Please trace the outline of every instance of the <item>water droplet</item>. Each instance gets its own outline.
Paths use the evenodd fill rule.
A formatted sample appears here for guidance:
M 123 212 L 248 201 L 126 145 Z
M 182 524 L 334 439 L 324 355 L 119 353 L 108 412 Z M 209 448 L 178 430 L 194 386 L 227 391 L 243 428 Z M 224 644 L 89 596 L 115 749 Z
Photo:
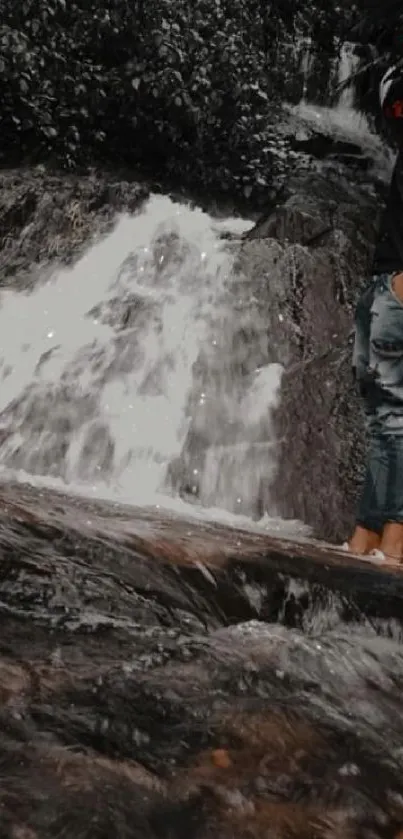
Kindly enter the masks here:
M 163 263 L 165 258 L 164 255 L 161 255 L 160 260 L 159 258 L 159 263 L 161 264 Z
M 279 314 L 279 321 L 282 322 L 284 321 L 284 316 L 281 314 Z
M 101 725 L 100 728 L 101 734 L 105 734 L 108 730 L 109 726 L 109 722 L 107 718 L 105 718 L 101 721 Z
M 339 774 L 344 777 L 352 775 L 352 776 L 356 776 L 360 774 L 360 770 L 358 766 L 355 764 L 346 764 L 339 769 Z
M 149 249 L 148 247 L 144 247 L 144 253 L 148 253 L 147 254 L 149 253 Z
M 242 499 L 241 498 L 237 498 L 237 503 L 240 504 L 242 503 Z
M 199 474 L 199 470 L 198 469 L 194 469 L 193 472 L 193 473 L 195 476 Z
M 47 334 L 48 339 L 49 338 L 53 338 L 54 337 L 54 333 L 53 331 L 49 331 Z
M 206 257 L 206 253 L 204 252 L 202 252 L 201 255 L 201 261 L 205 261 Z

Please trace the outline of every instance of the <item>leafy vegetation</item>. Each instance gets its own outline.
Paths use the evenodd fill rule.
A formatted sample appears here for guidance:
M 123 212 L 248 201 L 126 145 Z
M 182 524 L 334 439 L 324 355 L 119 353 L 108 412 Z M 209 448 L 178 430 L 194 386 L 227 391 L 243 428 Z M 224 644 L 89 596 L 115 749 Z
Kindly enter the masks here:
M 88 0 L 3 0 L 0 28 L 0 160 L 4 164 L 47 160 L 70 169 L 102 162 L 140 167 L 144 173 L 151 172 L 155 176 L 247 195 L 266 188 L 274 163 L 281 167 L 281 155 L 276 155 L 276 132 L 282 96 L 299 97 L 301 93 L 301 52 L 305 38 L 311 37 L 329 73 L 345 15 L 329 0 L 148 0 L 103 0 L 99 4 Z

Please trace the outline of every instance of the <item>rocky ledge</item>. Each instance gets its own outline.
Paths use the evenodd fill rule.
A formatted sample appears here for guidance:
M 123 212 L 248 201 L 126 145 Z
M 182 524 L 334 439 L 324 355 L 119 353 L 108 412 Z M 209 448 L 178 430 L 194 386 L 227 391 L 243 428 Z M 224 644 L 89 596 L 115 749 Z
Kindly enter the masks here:
M 320 545 L 300 545 L 265 534 L 247 532 L 155 510 L 136 510 L 18 486 L 1 489 L 0 526 L 0 767 L 0 832 L 9 839 L 146 837 L 290 839 L 397 837 L 403 826 L 401 683 L 403 679 L 402 649 L 398 642 L 402 623 L 403 576 L 328 552 Z
M 38 279 L 38 269 L 59 262 L 68 264 L 76 260 L 95 237 L 101 237 L 110 231 L 119 212 L 136 212 L 150 192 L 146 186 L 115 176 L 93 172 L 83 177 L 48 171 L 43 165 L 28 169 L 5 169 L 0 172 L 0 264 L 1 284 L 20 289 L 28 287 Z

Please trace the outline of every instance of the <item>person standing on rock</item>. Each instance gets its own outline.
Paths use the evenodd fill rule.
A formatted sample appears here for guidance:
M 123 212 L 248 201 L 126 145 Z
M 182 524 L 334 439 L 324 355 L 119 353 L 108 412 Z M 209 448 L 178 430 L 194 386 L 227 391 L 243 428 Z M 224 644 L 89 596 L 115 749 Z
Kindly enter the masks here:
M 364 401 L 369 435 L 369 448 L 366 472 L 357 514 L 355 530 L 347 546 L 353 554 L 371 554 L 393 563 L 403 562 L 403 60 L 385 73 L 380 86 L 380 97 L 383 114 L 390 126 L 401 150 L 396 161 L 386 208 L 383 217 L 374 257 L 372 281 L 359 300 L 356 311 L 353 368 Z

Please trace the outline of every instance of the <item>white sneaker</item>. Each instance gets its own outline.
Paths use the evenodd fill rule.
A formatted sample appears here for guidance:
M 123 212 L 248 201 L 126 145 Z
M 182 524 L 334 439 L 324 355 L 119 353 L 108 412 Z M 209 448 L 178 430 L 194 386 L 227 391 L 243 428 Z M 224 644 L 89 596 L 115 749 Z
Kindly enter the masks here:
M 370 557 L 379 561 L 380 562 L 384 562 L 386 558 L 384 553 L 381 550 L 377 549 L 373 549 L 369 554 Z

